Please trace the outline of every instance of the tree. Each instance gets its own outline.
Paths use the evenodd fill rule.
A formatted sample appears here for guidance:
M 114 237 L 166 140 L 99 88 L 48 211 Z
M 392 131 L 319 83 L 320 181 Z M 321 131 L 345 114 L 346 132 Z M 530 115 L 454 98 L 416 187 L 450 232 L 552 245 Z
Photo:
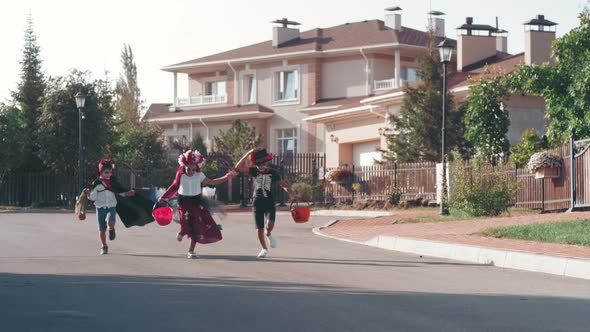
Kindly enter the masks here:
M 41 113 L 42 101 L 46 84 L 41 65 L 40 48 L 37 43 L 37 37 L 34 32 L 32 18 L 29 16 L 27 27 L 25 31 L 25 40 L 22 58 L 20 62 L 21 67 L 20 80 L 17 86 L 17 90 L 12 93 L 13 98 L 20 109 L 20 116 L 22 117 L 23 131 L 28 135 L 23 135 L 21 144 L 24 150 L 23 153 L 22 166 L 28 169 L 36 168 L 41 164 L 37 156 L 41 142 L 36 135 L 37 121 Z
M 547 109 L 546 115 L 549 121 L 548 132 L 549 139 L 554 142 L 566 142 L 572 129 L 575 129 L 579 137 L 590 137 L 590 85 L 588 81 L 590 74 L 590 14 L 587 7 L 579 16 L 580 25 L 572 30 L 562 37 L 554 42 L 552 49 L 552 56 L 554 60 L 554 65 L 527 66 L 522 64 L 510 77 L 509 85 L 513 90 L 525 92 L 543 97 L 545 101 Z
M 125 44 L 121 56 L 121 62 L 123 66 L 123 72 L 116 83 L 116 112 L 117 116 L 116 133 L 116 139 L 111 150 L 116 161 L 136 170 L 142 170 L 149 173 L 153 170 L 165 167 L 167 159 L 166 152 L 163 145 L 161 131 L 158 127 L 149 123 L 139 121 L 139 114 L 141 110 L 140 90 L 137 81 L 137 67 L 135 63 L 133 52 L 129 44 Z
M 20 166 L 22 162 L 24 150 L 24 145 L 22 144 L 25 134 L 23 130 L 24 125 L 23 125 L 19 110 L 16 106 L 0 104 L 0 185 L 4 176 Z
M 140 91 L 137 80 L 137 67 L 134 58 L 133 52 L 130 45 L 125 44 L 121 55 L 121 62 L 123 66 L 123 71 L 116 83 L 117 105 L 118 117 L 120 121 L 130 125 L 136 125 L 139 121 L 139 117 L 142 104 L 140 97 Z
M 532 155 L 537 152 L 541 151 L 543 147 L 542 140 L 539 136 L 533 129 L 528 129 L 523 133 L 521 142 L 511 147 L 510 150 L 511 153 L 510 158 L 514 163 L 517 167 L 521 168 L 525 167 L 529 160 Z
M 237 162 L 247 150 L 260 146 L 262 139 L 261 135 L 257 135 L 254 127 L 249 126 L 247 123 L 243 123 L 239 119 L 233 121 L 230 129 L 226 132 L 220 130 L 219 135 L 214 138 L 216 150 L 221 153 L 229 156 L 232 158 L 232 162 Z
M 190 145 L 190 149 L 199 151 L 201 154 L 206 155 L 208 154 L 208 150 L 206 146 L 203 138 L 201 134 L 197 133 L 194 137 Z
M 85 169 L 89 170 L 94 163 L 101 158 L 110 155 L 109 147 L 113 140 L 114 93 L 109 82 L 104 80 L 89 81 L 87 72 L 73 71 L 66 77 L 57 77 L 49 80 L 40 118 L 38 134 L 40 141 L 44 142 L 39 151 L 39 155 L 46 166 L 57 175 L 71 176 L 77 173 L 78 167 L 78 136 L 79 132 L 78 113 L 74 96 L 80 91 L 87 95 L 83 112 L 84 116 L 82 132 L 84 151 Z
M 485 73 L 481 78 L 470 86 L 468 102 L 466 107 L 465 122 L 467 140 L 472 143 L 479 154 L 483 155 L 486 159 L 491 161 L 495 158 L 508 156 L 510 144 L 506 135 L 510 124 L 509 113 L 505 107 L 503 102 L 510 94 L 503 77 L 498 75 L 492 75 L 487 67 Z
M 390 123 L 392 130 L 385 134 L 387 143 L 387 150 L 382 151 L 384 160 L 398 162 L 437 161 L 441 159 L 442 113 L 442 81 L 441 66 L 437 50 L 434 46 L 434 39 L 431 32 L 428 52 L 419 58 L 419 67 L 417 71 L 421 81 L 420 85 L 416 87 L 407 86 L 404 88 L 405 96 L 399 116 L 390 116 Z M 446 104 L 447 114 L 447 141 L 446 147 L 448 151 L 455 147 L 464 145 L 463 132 L 462 113 L 454 110 L 454 102 L 451 94 L 447 92 Z

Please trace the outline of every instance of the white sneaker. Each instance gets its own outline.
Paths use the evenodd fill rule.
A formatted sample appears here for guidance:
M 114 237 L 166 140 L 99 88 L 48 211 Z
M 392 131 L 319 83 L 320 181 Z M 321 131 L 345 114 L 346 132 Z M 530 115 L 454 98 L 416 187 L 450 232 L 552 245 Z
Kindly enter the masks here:
M 181 242 L 183 239 L 184 235 L 182 235 L 179 233 L 177 233 L 176 238 L 178 242 Z
M 268 250 L 266 249 L 262 249 L 258 255 L 257 258 L 263 258 L 267 257 L 268 254 Z
M 199 257 L 195 252 L 188 252 L 187 254 L 187 258 L 190 259 L 195 259 Z
M 271 248 L 276 248 L 277 244 L 277 242 L 275 238 L 271 235 L 268 235 L 267 237 L 269 244 Z

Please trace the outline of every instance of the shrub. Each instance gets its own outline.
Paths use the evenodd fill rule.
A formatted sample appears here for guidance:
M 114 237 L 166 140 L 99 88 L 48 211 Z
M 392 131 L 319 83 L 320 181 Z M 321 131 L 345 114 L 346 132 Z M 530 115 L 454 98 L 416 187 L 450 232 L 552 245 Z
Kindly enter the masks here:
M 485 161 L 484 157 L 480 156 L 468 162 L 462 162 L 460 156 L 455 156 L 456 161 L 453 165 L 453 177 L 455 185 L 450 205 L 452 209 L 461 211 L 471 216 L 495 216 L 507 211 L 509 206 L 511 206 L 516 190 L 516 185 L 508 175 L 510 171 L 509 166 L 503 162 L 494 167 Z
M 337 168 L 332 170 L 331 170 L 326 174 L 325 179 L 330 182 L 335 181 L 345 181 L 349 180 L 352 176 L 352 172 L 346 168 Z
M 298 195 L 300 196 L 302 201 L 310 202 L 312 199 L 313 186 L 309 184 L 302 182 L 296 182 L 298 183 L 294 183 L 291 187 L 294 192 Z
M 510 159 L 517 167 L 521 168 L 525 167 L 531 156 L 535 153 L 542 150 L 542 140 L 539 136 L 533 129 L 528 129 L 523 133 L 521 142 L 515 145 L 510 148 L 511 156 L 510 154 Z

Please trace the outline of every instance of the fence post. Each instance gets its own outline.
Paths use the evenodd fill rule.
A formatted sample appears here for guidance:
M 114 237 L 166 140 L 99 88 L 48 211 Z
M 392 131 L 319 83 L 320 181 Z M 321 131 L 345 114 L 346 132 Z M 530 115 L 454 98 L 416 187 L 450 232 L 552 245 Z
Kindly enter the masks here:
M 281 179 L 285 180 L 285 171 L 284 156 L 284 152 L 280 162 L 280 167 Z M 286 206 L 285 201 L 285 192 L 279 186 L 280 200 L 279 206 L 282 207 Z
M 312 185 L 314 185 L 315 186 L 318 181 L 318 177 L 317 162 L 315 158 L 312 161 Z M 312 205 L 315 205 L 316 199 L 317 194 L 315 189 L 314 191 L 312 188 Z
M 355 195 L 355 191 L 352 187 L 353 182 L 354 184 L 355 170 L 355 166 L 353 163 L 352 168 L 352 173 L 350 177 L 350 180 L 349 187 L 351 191 L 351 202 L 354 203 Z
M 246 207 L 245 201 L 244 198 L 244 188 L 245 190 L 244 178 L 245 178 L 243 174 L 241 172 L 239 176 L 240 178 L 240 207 Z
M 575 178 L 576 180 L 575 157 L 575 129 L 572 129 L 570 136 L 570 207 L 566 212 L 571 212 L 575 211 L 576 197 Z

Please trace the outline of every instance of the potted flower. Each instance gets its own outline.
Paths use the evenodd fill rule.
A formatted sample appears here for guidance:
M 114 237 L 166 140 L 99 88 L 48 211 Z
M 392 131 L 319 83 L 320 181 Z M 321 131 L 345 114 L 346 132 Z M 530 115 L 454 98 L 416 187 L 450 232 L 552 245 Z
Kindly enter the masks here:
M 560 177 L 560 170 L 564 162 L 562 157 L 556 154 L 551 153 L 544 151 L 533 154 L 529 160 L 527 166 L 530 171 L 535 174 L 535 179 L 546 178 L 556 178 Z
M 343 183 L 348 182 L 348 181 L 352 175 L 351 171 L 346 168 L 340 168 L 340 167 L 329 171 L 326 175 L 325 177 L 326 181 L 333 183 L 339 183 L 339 184 Z

